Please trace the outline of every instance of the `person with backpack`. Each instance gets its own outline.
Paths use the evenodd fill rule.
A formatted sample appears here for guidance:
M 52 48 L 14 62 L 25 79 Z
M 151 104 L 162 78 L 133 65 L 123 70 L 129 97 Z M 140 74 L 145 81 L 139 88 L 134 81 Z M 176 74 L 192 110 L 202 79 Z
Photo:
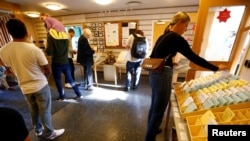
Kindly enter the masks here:
M 147 40 L 144 36 L 144 34 L 142 30 L 136 30 L 134 34 L 132 34 L 129 36 L 125 46 L 129 53 L 128 54 L 128 58 L 126 65 L 126 78 L 125 91 L 129 91 L 130 89 L 137 90 L 141 72 L 141 67 L 140 67 L 144 58 L 146 57 L 149 47 L 148 41 Z M 133 74 L 134 76 L 133 83 L 131 83 Z M 134 87 L 131 87 L 132 86 Z

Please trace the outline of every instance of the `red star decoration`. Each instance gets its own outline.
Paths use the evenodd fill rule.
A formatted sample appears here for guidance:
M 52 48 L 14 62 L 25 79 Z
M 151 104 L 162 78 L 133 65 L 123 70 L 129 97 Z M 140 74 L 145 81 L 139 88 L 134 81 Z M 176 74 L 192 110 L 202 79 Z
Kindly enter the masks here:
M 197 26 L 193 25 L 192 28 L 192 30 L 195 30 L 195 27 Z
M 226 22 L 228 18 L 232 17 L 230 16 L 230 12 L 232 11 L 228 11 L 226 7 L 224 10 L 219 12 L 219 16 L 216 18 L 219 19 L 219 22 Z

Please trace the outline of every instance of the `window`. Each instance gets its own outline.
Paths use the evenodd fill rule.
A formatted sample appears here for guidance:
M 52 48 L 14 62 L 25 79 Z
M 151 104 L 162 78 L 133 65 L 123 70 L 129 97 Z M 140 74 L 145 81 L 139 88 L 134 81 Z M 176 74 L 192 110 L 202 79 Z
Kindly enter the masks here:
M 77 50 L 78 42 L 78 40 L 82 33 L 82 29 L 81 26 L 65 26 L 66 31 L 67 31 L 71 28 L 74 30 L 75 34 L 73 38 L 72 39 L 72 46 L 74 50 Z

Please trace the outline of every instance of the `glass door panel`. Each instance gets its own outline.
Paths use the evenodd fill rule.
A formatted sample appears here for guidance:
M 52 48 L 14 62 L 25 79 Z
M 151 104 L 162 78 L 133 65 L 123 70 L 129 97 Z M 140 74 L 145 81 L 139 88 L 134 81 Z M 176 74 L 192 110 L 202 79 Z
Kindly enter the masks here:
M 229 61 L 232 50 L 234 46 L 235 38 L 238 32 L 239 27 L 245 10 L 245 6 L 219 6 L 217 7 L 209 7 L 209 10 L 204 31 L 203 40 L 201 45 L 201 49 L 200 56 L 204 57 L 206 60 L 211 61 L 220 61 L 225 62 Z

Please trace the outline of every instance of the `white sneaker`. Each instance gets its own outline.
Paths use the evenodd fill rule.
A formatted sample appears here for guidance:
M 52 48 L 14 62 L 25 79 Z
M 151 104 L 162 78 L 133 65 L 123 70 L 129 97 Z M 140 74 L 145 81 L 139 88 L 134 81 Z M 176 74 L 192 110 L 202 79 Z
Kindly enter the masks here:
M 54 132 L 49 136 L 46 138 L 52 140 L 59 136 L 60 136 L 64 133 L 65 129 L 57 129 L 59 130 L 54 130 Z
M 72 88 L 71 84 L 70 83 L 66 83 L 65 86 L 67 88 Z
M 41 131 L 42 132 L 38 132 L 34 133 L 36 134 L 36 136 L 40 137 L 38 136 L 42 136 L 43 132 Z

